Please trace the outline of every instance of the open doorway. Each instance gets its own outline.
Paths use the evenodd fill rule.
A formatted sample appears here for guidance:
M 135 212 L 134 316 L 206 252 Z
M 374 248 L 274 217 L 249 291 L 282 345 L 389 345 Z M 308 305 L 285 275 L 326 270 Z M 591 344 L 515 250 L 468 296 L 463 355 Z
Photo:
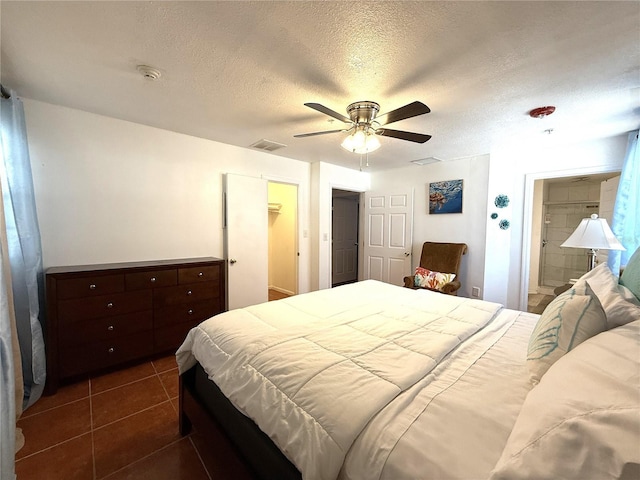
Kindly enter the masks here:
M 332 194 L 332 275 L 331 282 L 333 287 L 356 282 L 358 273 L 359 222 L 359 216 L 360 194 L 355 192 L 333 189 Z
M 529 265 L 529 280 L 527 310 L 533 313 L 541 313 L 558 292 L 565 290 L 572 281 L 587 272 L 587 258 L 585 249 L 564 248 L 560 245 L 571 235 L 582 219 L 595 213 L 611 222 L 615 198 L 619 176 L 619 172 L 552 178 L 539 178 L 534 181 L 533 192 Z M 600 262 L 606 262 L 606 251 L 601 251 L 598 257 Z
M 298 190 L 297 185 L 268 181 L 268 258 L 268 278 L 269 300 L 276 300 L 297 294 L 298 278 L 298 247 L 297 234 L 298 212 L 297 208 Z

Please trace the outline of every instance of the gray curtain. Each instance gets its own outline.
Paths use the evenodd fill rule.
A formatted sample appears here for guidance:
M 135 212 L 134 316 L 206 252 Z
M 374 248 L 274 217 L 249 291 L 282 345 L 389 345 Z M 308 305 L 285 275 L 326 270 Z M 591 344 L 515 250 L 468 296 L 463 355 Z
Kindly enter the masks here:
M 24 408 L 30 406 L 41 396 L 46 378 L 44 342 L 40 318 L 44 295 L 41 241 L 37 218 L 31 166 L 29 156 L 23 104 L 14 91 L 9 91 L 10 98 L 1 98 L 0 103 L 0 114 L 1 122 L 0 135 L 2 159 L 0 171 L 11 279 L 11 285 L 22 366 L 24 389 Z

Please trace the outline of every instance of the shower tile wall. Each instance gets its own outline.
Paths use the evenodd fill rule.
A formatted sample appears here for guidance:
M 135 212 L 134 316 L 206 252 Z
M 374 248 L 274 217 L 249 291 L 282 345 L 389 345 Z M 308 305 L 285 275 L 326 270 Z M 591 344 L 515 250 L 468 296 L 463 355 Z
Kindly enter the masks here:
M 587 257 L 585 249 L 579 249 L 560 247 L 563 242 L 571 235 L 582 219 L 598 212 L 598 204 L 600 192 L 600 183 L 575 182 L 571 183 L 549 183 L 545 203 L 546 210 L 544 218 L 546 234 L 545 238 L 548 242 L 543 249 L 542 285 L 554 287 L 566 284 L 570 279 L 579 277 L 587 271 Z

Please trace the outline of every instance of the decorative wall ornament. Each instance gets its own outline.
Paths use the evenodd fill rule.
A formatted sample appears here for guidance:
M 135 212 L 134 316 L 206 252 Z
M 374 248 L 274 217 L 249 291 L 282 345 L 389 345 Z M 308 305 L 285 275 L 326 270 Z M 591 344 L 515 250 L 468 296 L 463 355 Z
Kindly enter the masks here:
M 507 195 L 501 194 L 496 196 L 494 203 L 496 207 L 500 208 L 504 208 L 508 206 L 509 204 L 509 199 Z
M 491 214 L 491 219 L 495 220 L 496 219 L 498 218 L 498 214 L 494 212 L 494 213 Z
M 462 209 L 463 203 L 462 199 L 463 191 L 463 179 L 455 180 L 434 182 L 429 184 L 428 196 L 429 214 L 456 213 L 462 213 Z
M 510 222 L 508 220 L 504 219 L 501 219 L 499 223 L 499 228 L 503 230 L 507 230 L 510 226 Z

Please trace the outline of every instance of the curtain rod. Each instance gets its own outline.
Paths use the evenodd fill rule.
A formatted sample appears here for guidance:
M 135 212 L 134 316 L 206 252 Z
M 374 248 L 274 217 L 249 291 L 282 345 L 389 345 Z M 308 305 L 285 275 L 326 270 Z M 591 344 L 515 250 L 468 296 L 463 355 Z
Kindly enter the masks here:
M 0 95 L 3 99 L 7 99 L 11 98 L 11 97 L 10 93 L 6 90 L 2 84 L 0 84 Z

